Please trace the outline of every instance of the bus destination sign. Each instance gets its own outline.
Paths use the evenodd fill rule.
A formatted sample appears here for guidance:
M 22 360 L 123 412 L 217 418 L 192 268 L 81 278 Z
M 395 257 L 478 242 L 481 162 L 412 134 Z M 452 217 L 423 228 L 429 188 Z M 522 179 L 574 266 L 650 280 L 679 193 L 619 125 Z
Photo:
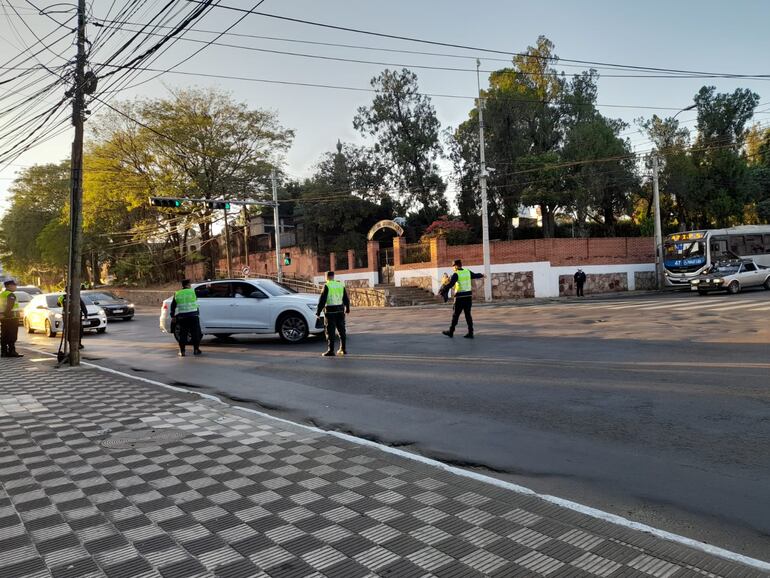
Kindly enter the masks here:
M 705 232 L 688 232 L 686 233 L 680 233 L 669 235 L 669 239 L 676 241 L 682 241 L 702 239 L 705 237 Z

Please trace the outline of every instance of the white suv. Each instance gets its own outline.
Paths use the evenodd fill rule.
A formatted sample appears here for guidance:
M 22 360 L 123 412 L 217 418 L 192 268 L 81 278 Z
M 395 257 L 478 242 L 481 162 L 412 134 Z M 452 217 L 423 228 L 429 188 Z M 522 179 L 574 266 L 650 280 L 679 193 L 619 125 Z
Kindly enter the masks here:
M 317 334 L 323 332 L 323 322 L 315 317 L 315 313 L 319 299 L 319 295 L 295 293 L 270 280 L 256 279 L 239 280 L 219 280 L 193 284 L 198 301 L 202 333 L 224 338 L 234 334 L 265 334 L 278 333 L 282 340 L 289 343 L 300 343 L 310 334 Z M 161 331 L 170 333 L 170 308 L 172 297 L 163 302 L 159 319 Z

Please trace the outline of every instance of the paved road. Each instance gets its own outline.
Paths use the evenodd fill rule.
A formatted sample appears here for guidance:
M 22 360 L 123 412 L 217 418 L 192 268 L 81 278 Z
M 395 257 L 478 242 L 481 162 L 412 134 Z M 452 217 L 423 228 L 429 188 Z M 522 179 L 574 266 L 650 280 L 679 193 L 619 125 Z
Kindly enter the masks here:
M 242 338 L 227 343 L 206 340 L 203 358 L 176 359 L 171 338 L 158 334 L 156 311 L 141 314 L 134 322 L 111 325 L 106 335 L 86 338 L 87 357 L 143 376 L 202 390 L 285 417 L 353 433 L 471 468 L 477 468 L 524 485 L 766 560 L 770 558 L 770 388 L 770 292 L 753 292 L 732 297 L 683 295 L 561 302 L 550 304 L 477 307 L 477 336 L 474 341 L 440 336 L 450 312 L 444 308 L 355 311 L 350 322 L 352 356 L 332 359 L 318 358 L 324 346 L 317 338 L 299 346 L 287 346 L 270 337 Z M 31 341 L 52 349 L 51 341 L 36 335 Z

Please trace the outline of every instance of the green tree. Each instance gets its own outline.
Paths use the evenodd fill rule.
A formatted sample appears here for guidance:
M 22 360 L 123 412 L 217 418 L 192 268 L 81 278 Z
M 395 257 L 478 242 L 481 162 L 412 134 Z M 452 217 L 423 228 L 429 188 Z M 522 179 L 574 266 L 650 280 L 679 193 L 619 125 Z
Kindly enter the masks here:
M 3 254 L 2 260 L 5 267 L 16 275 L 23 277 L 43 276 L 50 282 L 57 281 L 62 275 L 64 263 L 46 258 L 41 250 L 38 240 L 42 232 L 52 223 L 61 221 L 66 215 L 69 192 L 70 174 L 69 161 L 64 162 L 32 166 L 24 169 L 10 186 L 10 206 L 0 222 L 0 248 Z
M 442 153 L 439 136 L 440 125 L 429 97 L 420 94 L 416 74 L 406 69 L 399 71 L 386 70 L 371 80 L 371 85 L 377 92 L 371 106 L 359 108 L 353 122 L 354 127 L 363 135 L 374 138 L 374 152 L 380 156 L 382 165 L 388 168 L 387 183 L 397 194 L 397 200 L 403 203 L 405 209 L 423 213 L 423 218 L 432 220 L 448 209 L 444 194 L 446 184 L 441 177 L 436 162 Z

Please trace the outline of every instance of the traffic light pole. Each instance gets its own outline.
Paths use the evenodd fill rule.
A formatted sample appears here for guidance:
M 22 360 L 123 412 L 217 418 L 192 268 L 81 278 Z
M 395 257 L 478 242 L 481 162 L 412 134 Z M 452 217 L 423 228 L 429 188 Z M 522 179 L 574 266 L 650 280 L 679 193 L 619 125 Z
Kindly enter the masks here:
M 276 278 L 279 283 L 283 280 L 282 262 L 281 253 L 280 223 L 278 199 L 277 194 L 277 173 L 275 169 L 273 169 L 271 175 L 272 185 L 273 205 L 274 217 L 275 251 L 277 273 Z
M 77 51 L 73 93 L 73 107 L 72 120 L 75 130 L 72 146 L 71 165 L 70 222 L 70 246 L 66 293 L 65 323 L 69 348 L 69 366 L 80 366 L 80 341 L 81 321 L 80 298 L 82 247 L 82 176 L 85 100 L 85 67 L 86 61 L 85 44 L 86 0 L 78 0 L 77 15 Z
M 224 224 L 226 257 L 227 273 L 227 278 L 232 278 L 232 263 L 231 254 L 230 239 L 228 217 L 228 211 L 226 207 L 224 209 Z

